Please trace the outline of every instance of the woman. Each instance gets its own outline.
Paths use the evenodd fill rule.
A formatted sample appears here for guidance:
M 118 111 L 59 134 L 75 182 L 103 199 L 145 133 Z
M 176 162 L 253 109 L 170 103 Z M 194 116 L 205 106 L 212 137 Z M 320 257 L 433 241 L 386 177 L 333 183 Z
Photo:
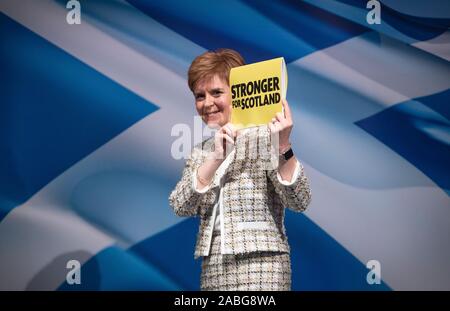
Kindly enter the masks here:
M 201 218 L 195 251 L 195 258 L 202 256 L 201 290 L 291 290 L 291 267 L 289 249 L 284 224 L 284 208 L 288 207 L 295 211 L 302 212 L 307 208 L 311 197 L 309 185 L 302 166 L 293 154 L 289 138 L 293 125 L 291 114 L 287 101 L 283 101 L 284 113 L 278 113 L 268 125 L 237 131 L 229 124 L 231 113 L 231 97 L 229 87 L 229 73 L 231 68 L 244 65 L 244 60 L 238 52 L 228 49 L 221 49 L 199 55 L 192 63 L 188 73 L 188 84 L 195 97 L 196 110 L 208 127 L 218 129 L 215 135 L 194 147 L 190 157 L 187 161 L 180 180 L 169 197 L 170 204 L 178 216 L 197 216 Z M 260 156 L 254 157 L 254 151 L 269 148 L 273 142 L 273 137 L 278 137 L 279 147 L 279 166 L 268 170 Z

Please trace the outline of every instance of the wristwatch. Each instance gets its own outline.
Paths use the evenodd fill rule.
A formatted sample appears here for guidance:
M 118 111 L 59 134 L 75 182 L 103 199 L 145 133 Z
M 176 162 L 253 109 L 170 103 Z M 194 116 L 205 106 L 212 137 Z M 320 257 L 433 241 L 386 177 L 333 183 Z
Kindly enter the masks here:
M 290 147 L 289 149 L 284 152 L 279 156 L 282 156 L 286 162 L 287 161 L 292 157 L 295 155 L 294 154 L 292 148 Z

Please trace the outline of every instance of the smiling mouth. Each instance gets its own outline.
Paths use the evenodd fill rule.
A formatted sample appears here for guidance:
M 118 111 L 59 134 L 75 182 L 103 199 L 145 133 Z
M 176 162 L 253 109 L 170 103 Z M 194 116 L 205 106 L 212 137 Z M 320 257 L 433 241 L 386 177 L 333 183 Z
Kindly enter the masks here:
M 209 116 L 215 114 L 219 112 L 219 110 L 215 110 L 217 111 L 214 111 L 210 112 L 204 114 L 207 116 Z

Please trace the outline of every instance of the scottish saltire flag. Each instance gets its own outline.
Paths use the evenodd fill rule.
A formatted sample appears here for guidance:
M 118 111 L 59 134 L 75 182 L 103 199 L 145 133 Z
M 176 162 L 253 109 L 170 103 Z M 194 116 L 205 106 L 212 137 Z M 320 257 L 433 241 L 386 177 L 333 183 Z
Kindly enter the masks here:
M 81 24 L 68 24 L 68 0 L 1 0 L 0 7 L 0 290 L 199 290 L 200 262 L 192 258 L 199 219 L 176 218 L 168 203 L 168 195 L 179 179 L 185 161 L 171 157 L 174 124 L 186 124 L 193 128 L 194 100 L 187 87 L 187 70 L 193 58 L 207 50 L 223 47 L 239 50 L 249 63 L 283 56 L 288 64 L 289 81 L 288 98 L 294 117 L 293 143 L 310 179 L 314 199 L 305 215 L 286 211 L 286 228 L 292 250 L 293 290 L 450 290 L 450 1 L 380 1 L 380 23 L 369 23 L 375 1 L 353 0 L 257 1 L 208 1 L 80 0 Z M 81 264 L 80 284 L 67 282 L 73 259 Z M 367 282 L 373 260 L 379 263 L 381 284 Z

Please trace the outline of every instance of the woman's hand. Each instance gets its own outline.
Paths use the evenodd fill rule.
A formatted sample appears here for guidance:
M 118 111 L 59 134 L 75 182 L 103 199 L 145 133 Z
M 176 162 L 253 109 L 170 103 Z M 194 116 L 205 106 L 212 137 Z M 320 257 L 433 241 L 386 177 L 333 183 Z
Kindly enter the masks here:
M 279 135 L 279 154 L 286 152 L 290 147 L 290 134 L 292 130 L 293 126 L 293 122 L 291 112 L 287 101 L 283 100 L 282 102 L 284 110 L 284 115 L 281 113 L 277 113 L 275 117 L 272 121 L 268 126 L 270 129 L 272 135 Z M 287 182 L 293 182 L 292 180 L 296 165 L 297 165 L 297 160 L 295 156 L 292 156 L 289 160 L 285 161 L 281 161 L 278 167 L 278 171 L 282 179 Z
M 216 132 L 214 140 L 215 144 L 215 147 L 213 152 L 213 156 L 215 159 L 223 161 L 226 157 L 234 148 L 235 144 L 235 140 L 237 133 L 232 124 L 228 123 L 223 126 Z
M 279 148 L 280 152 L 286 150 L 290 145 L 290 134 L 292 130 L 293 126 L 293 122 L 290 109 L 287 100 L 283 99 L 282 103 L 284 110 L 284 114 L 279 112 L 276 115 L 268 125 L 272 135 L 279 135 Z
M 237 134 L 234 128 L 231 123 L 227 123 L 218 130 L 215 135 L 214 140 L 215 145 L 214 149 L 206 159 L 204 163 L 198 168 L 197 173 L 197 190 L 201 190 L 211 183 L 213 177 L 217 169 L 234 147 L 235 143 L 235 138 Z

